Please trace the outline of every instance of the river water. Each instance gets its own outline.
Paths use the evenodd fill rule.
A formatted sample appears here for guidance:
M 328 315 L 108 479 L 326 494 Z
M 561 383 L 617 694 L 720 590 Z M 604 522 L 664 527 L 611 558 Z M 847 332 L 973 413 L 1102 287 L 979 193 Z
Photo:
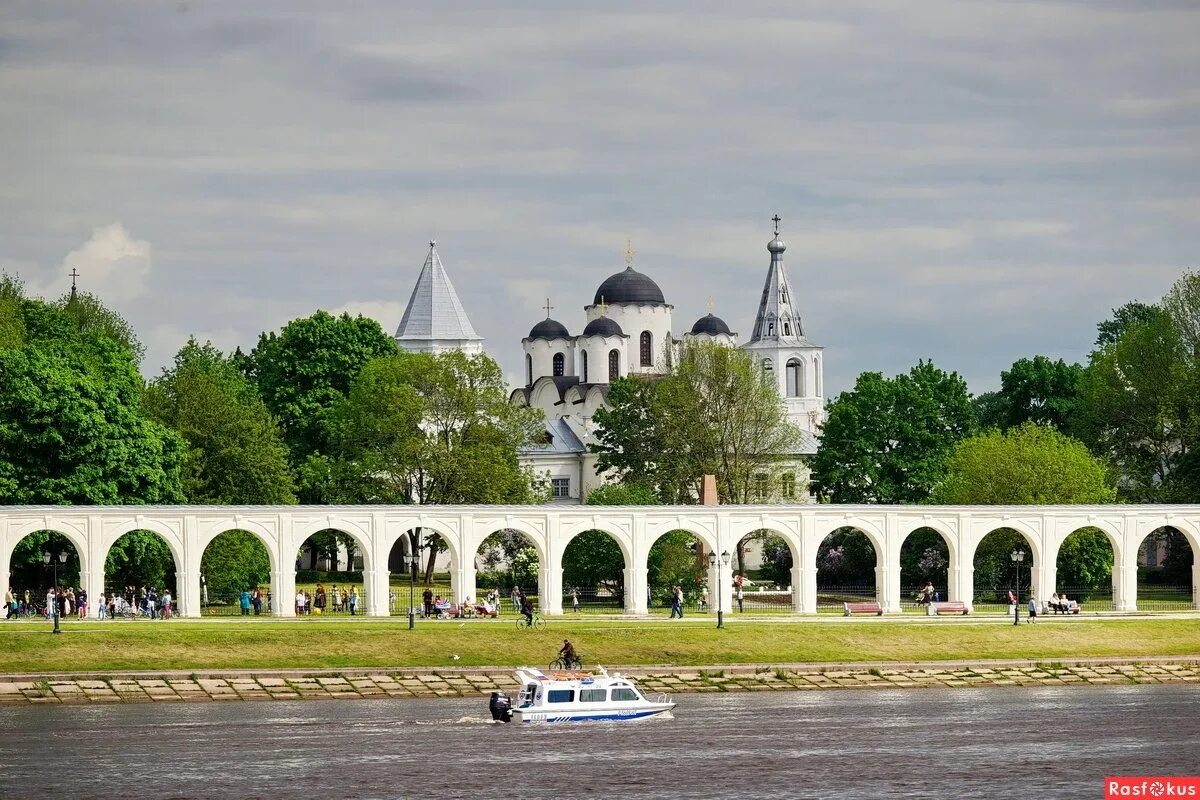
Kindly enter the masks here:
M 384 798 L 739 798 L 1018 798 L 1024 800 L 1103 797 L 1103 776 L 1200 773 L 1200 688 L 1189 686 L 868 690 L 682 695 L 673 718 L 621 724 L 506 726 L 488 722 L 485 699 L 250 702 L 5 708 L 0 714 L 0 799 L 61 798 L 303 798 L 313 800 Z

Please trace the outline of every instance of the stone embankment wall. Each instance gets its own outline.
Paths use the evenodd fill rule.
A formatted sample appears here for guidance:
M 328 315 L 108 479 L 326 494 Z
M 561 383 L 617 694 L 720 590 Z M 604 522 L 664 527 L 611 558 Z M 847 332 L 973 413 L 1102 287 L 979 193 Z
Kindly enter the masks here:
M 0 704 L 75 704 L 132 702 L 471 697 L 517 689 L 512 674 L 503 668 L 464 668 L 397 672 L 349 671 L 338 673 L 224 673 L 69 677 L 48 675 L 0 677 Z M 632 668 L 619 671 L 637 680 L 646 691 L 665 693 L 834 690 L 848 688 L 955 688 L 1017 686 L 1120 685 L 1171 683 L 1200 683 L 1200 658 L 1136 663 L 1084 662 L 1069 663 L 1001 662 L 962 663 L 943 665 L 788 665 L 776 667 Z

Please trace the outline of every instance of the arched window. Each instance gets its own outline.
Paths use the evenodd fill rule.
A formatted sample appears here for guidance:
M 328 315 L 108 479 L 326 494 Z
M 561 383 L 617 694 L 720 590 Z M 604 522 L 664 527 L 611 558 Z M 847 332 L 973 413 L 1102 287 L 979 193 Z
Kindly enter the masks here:
M 608 355 L 608 360 L 609 382 L 614 381 L 620 377 L 620 364 L 619 351 L 616 349 L 611 349 Z
M 527 379 L 527 385 L 532 385 L 533 381 L 533 370 L 532 359 L 531 355 L 527 354 L 526 357 Z
M 819 356 L 814 358 L 815 386 L 815 396 L 822 397 L 822 373 L 821 360 Z
M 588 356 L 586 351 L 582 351 L 581 354 L 581 383 L 588 383 Z
M 788 397 L 801 397 L 806 396 L 806 392 L 804 363 L 800 360 L 796 358 L 792 358 L 787 362 L 786 369 L 786 392 Z
M 653 362 L 652 357 L 652 334 L 648 331 L 643 331 L 640 336 L 640 362 L 641 366 L 652 366 Z
M 561 353 L 556 353 L 553 357 L 553 375 L 557 377 L 564 375 L 565 363 L 564 355 Z
M 781 477 L 781 493 L 784 498 L 791 499 L 795 498 L 796 488 L 796 475 L 792 472 L 786 472 Z

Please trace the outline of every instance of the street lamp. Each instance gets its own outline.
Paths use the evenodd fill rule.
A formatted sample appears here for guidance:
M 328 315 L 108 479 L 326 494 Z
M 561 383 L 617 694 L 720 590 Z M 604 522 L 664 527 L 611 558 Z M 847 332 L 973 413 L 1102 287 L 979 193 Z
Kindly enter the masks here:
M 1020 566 L 1023 562 L 1025 557 L 1024 551 L 1020 550 L 1014 550 L 1010 555 L 1014 568 L 1014 625 L 1019 625 L 1020 593 Z
M 430 547 L 430 543 L 419 544 L 420 535 L 419 533 L 410 539 L 410 545 L 409 552 L 404 555 L 404 562 L 410 573 L 410 600 L 408 612 L 408 627 L 411 631 L 415 626 L 415 616 L 414 599 L 416 574 L 420 561 L 420 553 Z
M 57 578 L 57 567 L 59 563 L 65 564 L 69 554 L 64 550 L 59 553 L 56 561 L 48 550 L 42 553 L 44 565 L 52 566 L 53 572 L 53 577 L 52 581 L 53 589 L 53 634 L 60 634 L 60 599 Z
M 728 551 L 724 551 L 721 555 L 718 562 L 718 556 L 713 552 L 709 552 L 709 562 L 710 568 L 716 569 L 716 585 L 718 606 L 717 613 L 717 629 L 723 628 L 723 592 L 721 580 L 721 573 L 720 566 L 729 566 L 731 558 Z

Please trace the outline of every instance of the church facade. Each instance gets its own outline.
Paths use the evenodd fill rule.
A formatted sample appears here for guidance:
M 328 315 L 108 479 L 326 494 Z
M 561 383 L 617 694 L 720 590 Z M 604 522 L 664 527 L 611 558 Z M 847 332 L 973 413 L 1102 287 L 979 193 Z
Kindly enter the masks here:
M 521 340 L 524 384 L 512 390 L 511 402 L 540 409 L 545 415 L 545 437 L 522 452 L 522 463 L 548 482 L 551 503 L 582 503 L 590 491 L 606 482 L 596 471 L 597 456 L 589 451 L 595 432 L 594 414 L 606 404 L 610 384 L 621 377 L 665 375 L 680 345 L 694 339 L 743 348 L 755 355 L 765 374 L 773 380 L 785 404 L 789 420 L 801 430 L 802 438 L 789 472 L 769 496 L 794 503 L 808 500 L 806 456 L 815 453 L 824 412 L 822 348 L 806 336 L 798 301 L 783 264 L 786 245 L 780 235 L 776 216 L 774 237 L 766 244 L 770 259 L 750 338 L 742 344 L 726 322 L 709 311 L 677 335 L 673 307 L 653 278 L 634 269 L 631 249 L 626 250 L 626 268 L 604 279 L 583 308 L 582 325 L 574 335 L 567 325 L 547 315 Z M 469 354 L 483 352 L 483 340 L 476 333 L 442 263 L 433 241 L 395 336 L 398 346 L 408 351 L 438 353 L 457 348 Z

